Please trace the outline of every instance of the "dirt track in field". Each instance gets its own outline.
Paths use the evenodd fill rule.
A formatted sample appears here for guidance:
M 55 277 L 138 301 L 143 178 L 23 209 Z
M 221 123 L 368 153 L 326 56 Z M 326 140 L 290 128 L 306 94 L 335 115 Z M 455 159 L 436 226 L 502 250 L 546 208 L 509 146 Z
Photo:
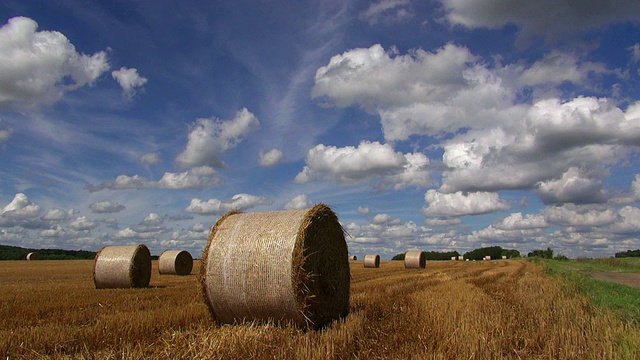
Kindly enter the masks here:
M 588 272 L 589 275 L 599 280 L 603 280 L 625 285 L 636 288 L 640 288 L 640 273 L 618 273 L 601 271 L 597 271 L 593 270 Z

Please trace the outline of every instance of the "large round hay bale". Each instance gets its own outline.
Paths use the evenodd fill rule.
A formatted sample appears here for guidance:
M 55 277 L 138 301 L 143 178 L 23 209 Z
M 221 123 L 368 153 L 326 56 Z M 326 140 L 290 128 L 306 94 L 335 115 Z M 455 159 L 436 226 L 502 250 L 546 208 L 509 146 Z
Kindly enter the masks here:
M 364 267 L 367 268 L 379 268 L 380 264 L 380 256 L 378 255 L 368 254 L 364 256 Z
M 357 260 L 357 256 L 355 255 L 353 255 L 349 257 L 349 260 L 355 261 Z
M 159 256 L 158 263 L 159 273 L 165 275 L 188 275 L 191 273 L 193 266 L 193 259 L 191 255 L 188 251 L 180 250 L 166 250 Z
M 27 254 L 26 259 L 27 260 L 39 260 L 40 256 L 39 253 L 35 252 L 31 252 Z
M 220 323 L 239 323 L 245 321 L 272 322 L 280 325 L 291 324 L 303 328 L 319 328 L 349 313 L 350 275 L 347 247 L 343 230 L 335 213 L 326 205 L 320 204 L 310 209 L 253 213 L 232 212 L 225 215 L 212 227 L 208 242 L 203 252 L 200 276 L 203 294 L 212 316 Z
M 405 263 L 405 268 L 423 269 L 426 268 L 426 253 L 423 251 L 407 251 L 405 254 L 404 265 Z
M 95 257 L 94 268 L 94 282 L 96 289 L 109 288 L 133 288 L 148 287 L 151 275 L 151 258 L 149 250 L 144 244 L 134 246 L 106 246 L 99 250 Z

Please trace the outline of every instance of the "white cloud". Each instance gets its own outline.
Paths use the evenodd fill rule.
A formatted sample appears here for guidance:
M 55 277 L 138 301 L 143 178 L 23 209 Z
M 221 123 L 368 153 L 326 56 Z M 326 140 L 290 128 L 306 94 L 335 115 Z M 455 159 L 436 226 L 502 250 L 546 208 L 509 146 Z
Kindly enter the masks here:
M 614 209 L 608 208 L 597 207 L 586 205 L 565 204 L 561 206 L 554 206 L 548 207 L 543 210 L 543 214 L 549 223 L 567 226 L 592 227 L 600 227 L 612 224 L 617 220 L 619 215 Z
M 10 203 L 3 207 L 2 217 L 17 219 L 30 219 L 39 216 L 41 209 L 39 205 L 31 203 L 26 195 L 22 193 L 18 193 Z
M 391 185 L 396 189 L 411 186 L 425 186 L 431 184 L 430 174 L 427 169 L 429 162 L 425 155 L 418 153 L 403 154 L 394 151 L 391 145 L 377 142 L 362 141 L 357 148 L 352 146 L 343 147 L 327 146 L 320 144 L 309 150 L 306 157 L 306 165 L 293 181 L 297 183 L 304 183 L 316 180 L 327 180 L 336 182 L 342 185 L 351 185 L 374 178 L 381 178 L 381 185 Z
M 242 211 L 260 205 L 268 205 L 272 204 L 272 201 L 265 197 L 251 195 L 249 194 L 236 194 L 230 199 L 226 200 L 210 199 L 206 201 L 196 198 L 192 199 L 190 204 L 184 211 L 203 215 L 222 214 L 232 211 Z
M 95 222 L 85 216 L 80 216 L 68 224 L 73 228 L 73 229 L 79 231 L 83 231 L 90 230 L 96 227 L 97 225 Z
M 402 22 L 413 17 L 414 14 L 410 6 L 411 4 L 409 0 L 380 0 L 374 3 L 371 3 L 367 9 L 360 13 L 359 18 L 364 21 L 366 21 L 371 25 L 375 25 L 379 23 L 395 23 Z
M 59 225 L 55 225 L 53 228 L 47 229 L 40 231 L 39 235 L 42 237 L 51 238 L 58 238 L 63 237 L 66 233 L 64 229 Z
M 60 221 L 65 220 L 75 215 L 79 211 L 72 209 L 66 211 L 62 209 L 56 208 L 55 208 L 46 212 L 42 217 L 43 220 L 50 221 Z
M 636 236 L 640 235 L 640 209 L 636 207 L 630 206 L 626 206 L 617 211 L 620 216 L 619 220 L 611 226 L 611 231 L 617 234 L 630 234 Z
M 519 230 L 532 229 L 545 228 L 549 226 L 544 216 L 540 215 L 532 214 L 528 214 L 523 217 L 522 212 L 516 212 L 518 213 L 513 213 L 498 222 L 493 224 L 492 226 L 497 229 L 502 230 Z
M 599 180 L 586 178 L 581 174 L 579 169 L 575 167 L 571 167 L 564 173 L 560 179 L 556 180 L 548 180 L 537 184 L 537 191 L 544 203 L 564 203 L 568 202 L 579 203 L 590 203 L 601 202 L 606 199 L 602 190 L 603 185 Z
M 123 90 L 123 94 L 127 99 L 131 99 L 137 92 L 137 89 L 141 87 L 149 81 L 145 78 L 140 76 L 135 68 L 130 68 L 122 67 L 118 70 L 112 71 L 111 76 L 116 80 Z
M 630 51 L 631 51 L 631 57 L 633 62 L 639 62 L 640 60 L 640 43 L 637 43 L 627 49 Z
M 113 190 L 140 189 L 160 188 L 161 189 L 204 189 L 221 185 L 223 181 L 215 176 L 216 172 L 213 168 L 206 166 L 199 166 L 180 173 L 174 173 L 166 172 L 160 180 L 156 181 L 147 179 L 138 175 L 131 176 L 125 175 L 120 175 L 116 177 L 115 181 L 110 181 L 104 182 L 98 185 L 90 185 L 87 187 L 90 191 L 94 192 L 106 189 Z
M 553 51 L 545 55 L 543 59 L 539 60 L 521 73 L 518 81 L 520 86 L 526 86 L 545 85 L 549 84 L 558 85 L 566 81 L 578 84 L 585 82 L 588 78 L 590 74 L 601 74 L 610 73 L 611 71 L 607 69 L 605 65 L 601 63 L 581 62 L 576 54 L 566 53 L 558 51 Z
M 600 179 L 606 175 L 606 166 L 616 163 L 626 153 L 625 146 L 640 142 L 640 118 L 637 104 L 630 105 L 625 112 L 615 106 L 610 99 L 584 98 L 580 97 L 563 103 L 556 99 L 541 100 L 530 108 L 519 125 L 467 132 L 444 143 L 443 162 L 450 168 L 443 173 L 442 192 L 461 191 L 494 191 L 504 189 L 541 189 L 543 194 L 560 196 L 557 201 L 568 200 L 583 202 L 600 200 L 600 196 L 588 196 L 583 190 L 584 199 L 576 199 L 577 192 L 561 188 L 563 183 L 574 177 L 572 168 L 579 169 L 581 189 L 597 190 Z
M 447 194 L 431 189 L 425 195 L 425 201 L 429 205 L 423 209 L 423 213 L 428 216 L 457 216 L 482 214 L 509 209 L 510 205 L 501 199 L 497 193 L 481 192 L 468 193 L 458 192 Z
M 149 153 L 142 155 L 139 159 L 140 163 L 147 165 L 150 165 L 162 162 L 161 158 L 159 153 Z
M 368 214 L 370 213 L 370 209 L 368 207 L 364 207 L 360 206 L 358 208 L 358 213 L 363 214 Z
M 392 218 L 391 217 L 390 215 L 386 214 L 379 214 L 375 215 L 371 222 L 373 224 L 384 224 L 390 222 Z
M 221 167 L 226 165 L 217 157 L 227 150 L 235 147 L 251 132 L 256 130 L 260 127 L 260 123 L 257 117 L 245 108 L 241 109 L 243 110 L 238 111 L 233 119 L 226 121 L 214 118 L 210 119 L 199 119 L 189 127 L 188 142 L 184 151 L 177 156 L 176 162 L 180 168 L 189 168 L 198 166 Z
M 272 167 L 280 163 L 283 158 L 283 152 L 277 149 L 273 149 L 267 152 L 259 151 L 259 165 L 263 167 Z
M 73 44 L 62 34 L 56 31 L 37 31 L 38 24 L 31 19 L 24 17 L 14 17 L 0 28 L 0 92 L 0 107 L 10 102 L 44 103 L 52 103 L 59 99 L 65 91 L 73 90 L 86 85 L 92 85 L 97 78 L 109 69 L 109 65 L 106 53 L 101 51 L 89 56 L 77 53 Z
M 457 226 L 462 224 L 462 220 L 460 218 L 456 217 L 450 217 L 448 218 L 430 218 L 425 220 L 426 225 L 435 227 L 436 226 Z
M 125 206 L 122 205 L 114 202 L 108 201 L 102 201 L 91 204 L 89 207 L 93 213 L 112 213 L 119 212 L 125 209 Z
M 8 128 L 4 129 L 0 129 L 0 145 L 1 145 L 6 142 L 10 138 L 13 133 L 13 128 Z
M 522 1 L 507 7 L 502 0 L 477 0 L 473 1 L 457 0 L 440 0 L 444 7 L 446 13 L 445 17 L 450 23 L 467 27 L 472 29 L 483 27 L 491 29 L 497 29 L 509 24 L 515 24 L 519 29 L 517 41 L 518 46 L 528 46 L 535 40 L 541 38 L 548 42 L 555 42 L 572 36 L 588 30 L 603 28 L 610 24 L 628 22 L 636 22 L 640 15 L 640 5 L 634 1 L 620 1 L 612 3 L 607 1 L 575 2 L 567 0 L 544 0 L 533 2 Z
M 295 197 L 287 203 L 284 205 L 284 209 L 288 210 L 299 209 L 304 209 L 313 206 L 313 203 L 308 199 L 307 195 L 303 194 Z

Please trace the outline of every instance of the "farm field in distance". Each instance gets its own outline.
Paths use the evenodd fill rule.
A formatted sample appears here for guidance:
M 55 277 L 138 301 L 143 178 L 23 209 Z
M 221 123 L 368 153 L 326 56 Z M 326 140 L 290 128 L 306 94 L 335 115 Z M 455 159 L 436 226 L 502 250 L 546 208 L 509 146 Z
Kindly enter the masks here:
M 93 260 L 69 261 L 0 261 L 0 358 L 105 359 L 228 359 L 232 358 L 259 359 L 455 359 L 629 359 L 640 358 L 640 330 L 637 323 L 625 322 L 612 313 L 594 305 L 571 286 L 555 279 L 539 265 L 522 260 L 470 261 L 429 261 L 426 269 L 406 270 L 402 261 L 383 262 L 379 269 L 364 269 L 362 261 L 351 261 L 351 295 L 349 316 L 320 331 L 305 331 L 260 324 L 238 325 L 218 325 L 211 320 L 201 296 L 197 276 L 201 262 L 196 261 L 191 276 L 160 276 L 154 260 L 151 287 L 143 289 L 95 289 L 92 276 Z

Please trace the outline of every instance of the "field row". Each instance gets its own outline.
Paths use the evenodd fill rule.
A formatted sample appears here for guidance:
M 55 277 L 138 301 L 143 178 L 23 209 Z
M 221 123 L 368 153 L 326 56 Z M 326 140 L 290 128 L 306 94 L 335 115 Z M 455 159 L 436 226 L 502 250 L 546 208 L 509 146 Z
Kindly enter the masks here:
M 242 358 L 297 359 L 362 359 L 379 358 L 402 359 L 412 358 L 431 359 L 469 358 L 478 359 L 548 358 L 553 359 L 615 359 L 640 357 L 640 333 L 638 329 L 593 306 L 575 291 L 551 278 L 537 265 L 525 261 L 499 260 L 480 262 L 431 261 L 423 270 L 405 270 L 402 262 L 383 262 L 379 269 L 365 269 L 361 261 L 351 262 L 351 295 L 349 316 L 320 331 L 308 331 L 265 324 L 218 325 L 210 317 L 202 299 L 196 276 L 160 276 L 154 261 L 150 289 L 95 289 L 92 280 L 93 261 L 0 262 L 0 358 L 126 358 L 219 359 Z M 200 264 L 196 260 L 193 273 L 198 271 Z

